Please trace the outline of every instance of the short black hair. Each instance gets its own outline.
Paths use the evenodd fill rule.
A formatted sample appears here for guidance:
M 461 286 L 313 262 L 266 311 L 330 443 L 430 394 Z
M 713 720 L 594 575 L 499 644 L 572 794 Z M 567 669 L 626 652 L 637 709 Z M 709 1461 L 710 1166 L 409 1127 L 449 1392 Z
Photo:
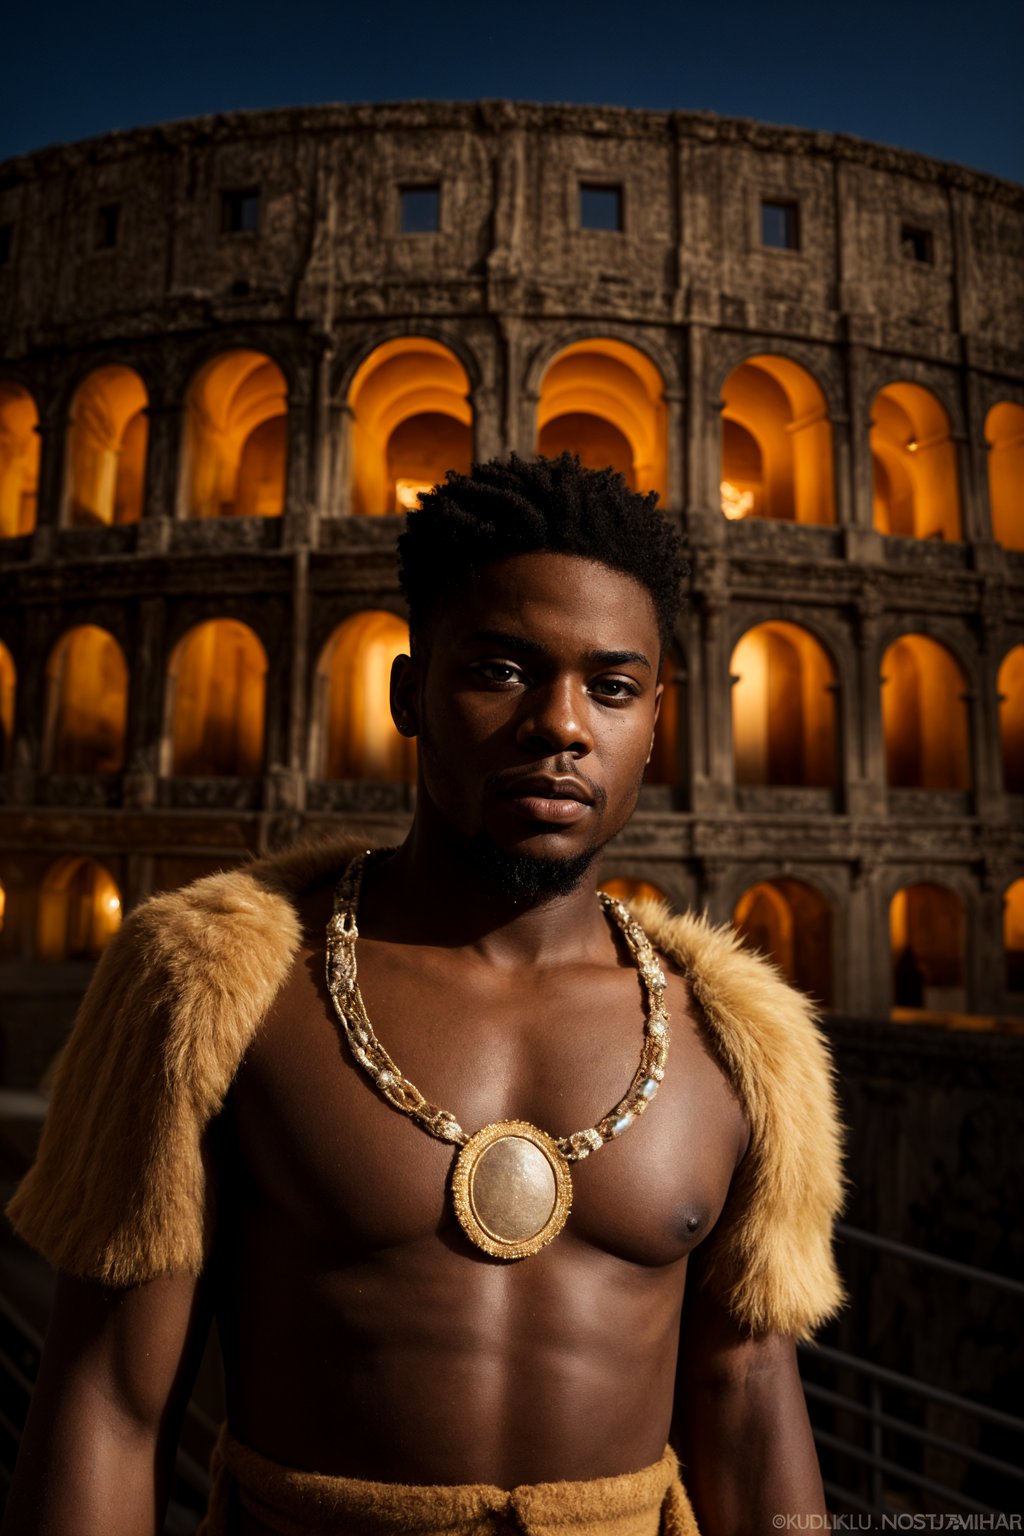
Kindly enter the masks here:
M 444 481 L 419 497 L 420 510 L 409 512 L 405 529 L 398 541 L 399 579 L 408 604 L 413 641 L 423 634 L 433 610 L 487 566 L 514 555 L 541 551 L 577 555 L 631 576 L 649 592 L 655 609 L 663 652 L 669 644 L 682 603 L 682 585 L 688 573 L 681 538 L 657 508 L 657 492 L 639 494 L 630 490 L 621 474 L 611 469 L 584 469 L 578 456 L 565 451 L 559 457 L 525 460 L 515 455 L 473 465 L 468 475 L 449 470 Z

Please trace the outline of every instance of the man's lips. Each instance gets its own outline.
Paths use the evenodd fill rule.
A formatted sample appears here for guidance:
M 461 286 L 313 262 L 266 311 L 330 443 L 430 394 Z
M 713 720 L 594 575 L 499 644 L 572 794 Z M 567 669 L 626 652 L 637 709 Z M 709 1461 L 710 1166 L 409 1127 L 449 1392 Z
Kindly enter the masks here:
M 586 815 L 594 803 L 594 795 L 583 782 L 570 776 L 539 776 L 535 775 L 516 780 L 502 787 L 500 794 L 512 807 L 529 820 L 566 824 L 577 821 Z

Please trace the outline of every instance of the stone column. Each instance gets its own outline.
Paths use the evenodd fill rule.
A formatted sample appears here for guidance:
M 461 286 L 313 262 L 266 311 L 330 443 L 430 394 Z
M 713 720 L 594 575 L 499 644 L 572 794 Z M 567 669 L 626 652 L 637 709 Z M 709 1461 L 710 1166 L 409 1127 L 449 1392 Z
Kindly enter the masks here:
M 734 781 L 731 745 L 731 688 L 729 676 L 728 615 L 728 599 L 725 590 L 710 581 L 703 589 L 700 654 L 702 675 L 694 688 L 692 709 L 700 709 L 702 717 L 700 737 L 703 743 L 703 761 L 695 768 L 693 782 L 693 810 L 699 814 L 731 814 L 734 802 Z
M 855 730 L 851 729 L 844 745 L 843 775 L 846 788 L 846 808 L 851 816 L 876 818 L 887 814 L 887 785 L 878 654 L 881 607 L 879 595 L 872 585 L 862 591 L 854 635 L 856 650 L 856 689 L 859 711 Z
M 1003 894 L 1016 872 L 1015 865 L 999 856 L 986 858 L 976 898 L 966 912 L 967 924 L 965 970 L 968 1011 L 984 1015 L 997 1016 L 1003 1012 L 1006 993 L 1006 960 L 1005 956 Z
M 309 543 L 309 475 L 312 437 L 311 400 L 309 393 L 294 390 L 289 392 L 286 425 L 287 444 L 286 457 L 286 475 L 282 530 L 282 545 L 286 547 Z
M 67 418 L 51 412 L 45 416 L 41 414 L 36 430 L 40 439 L 40 458 L 36 524 L 32 540 L 32 559 L 45 562 L 53 559 L 57 530 L 60 524 L 67 426 Z
M 123 780 L 123 796 L 125 807 L 145 809 L 155 806 L 160 765 L 159 751 L 164 722 L 167 680 L 165 671 L 164 640 L 165 599 L 158 598 L 141 598 L 136 607 L 134 644 L 131 660 L 125 746 L 126 767 Z
M 685 396 L 681 391 L 666 390 L 663 397 L 666 409 L 666 474 L 665 497 L 662 507 L 663 511 L 679 512 L 685 505 L 684 464 L 684 441 L 686 430 L 686 423 L 684 414 Z
M 836 526 L 849 529 L 854 525 L 853 456 L 850 418 L 848 414 L 837 414 L 831 420 L 833 448 L 833 486 Z
M 469 398 L 473 415 L 474 458 L 478 461 L 485 461 L 502 454 L 504 450 L 501 402 L 501 392 L 496 382 L 486 381 L 479 384 L 471 392 Z
M 162 404 L 151 401 L 146 409 L 148 432 L 144 499 L 136 546 L 139 554 L 163 552 L 169 547 L 173 523 L 183 510 L 188 488 L 181 485 L 181 476 L 185 466 L 183 447 L 184 439 L 185 410 L 180 403 Z
M 873 494 L 873 476 L 870 443 L 870 400 L 866 399 L 868 354 L 866 348 L 855 339 L 861 328 L 858 322 L 863 318 L 867 330 L 873 333 L 874 327 L 870 317 L 849 316 L 851 340 L 846 349 L 847 390 L 849 406 L 848 434 L 849 458 L 847 489 L 849 516 L 845 538 L 848 558 L 877 564 L 884 561 L 883 536 L 874 529 Z
M 845 906 L 847 928 L 845 950 L 846 962 L 845 1007 L 851 1014 L 885 1018 L 891 1005 L 891 947 L 887 912 L 881 888 L 881 868 L 870 855 L 856 860 L 852 870 L 849 896 Z

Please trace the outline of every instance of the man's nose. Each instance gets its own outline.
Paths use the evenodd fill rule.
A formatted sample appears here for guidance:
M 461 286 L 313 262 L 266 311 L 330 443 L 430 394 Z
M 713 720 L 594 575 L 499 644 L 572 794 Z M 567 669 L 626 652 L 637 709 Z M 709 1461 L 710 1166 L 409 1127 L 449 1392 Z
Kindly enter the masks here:
M 593 749 L 593 740 L 587 721 L 587 697 L 585 691 L 568 679 L 559 679 L 544 687 L 530 689 L 528 705 L 521 718 L 517 732 L 517 742 L 528 751 L 551 755 L 568 752 L 578 758 L 586 755 Z

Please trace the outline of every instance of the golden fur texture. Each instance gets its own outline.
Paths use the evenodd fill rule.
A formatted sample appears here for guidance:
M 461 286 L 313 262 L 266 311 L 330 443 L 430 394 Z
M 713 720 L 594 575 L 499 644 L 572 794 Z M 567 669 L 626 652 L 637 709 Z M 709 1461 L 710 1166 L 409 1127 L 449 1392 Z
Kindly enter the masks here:
M 336 877 L 362 843 L 350 837 L 303 847 L 153 898 L 132 913 L 101 959 L 60 1059 L 37 1160 L 7 1208 L 17 1232 L 59 1268 L 113 1285 L 134 1284 L 171 1270 L 201 1272 L 216 1221 L 204 1165 L 204 1135 L 290 967 L 301 938 L 294 898 Z M 653 941 L 685 970 L 711 1043 L 750 1118 L 751 1144 L 709 1245 L 705 1280 L 746 1328 L 807 1337 L 842 1301 L 831 1253 L 831 1227 L 841 1199 L 839 1136 L 829 1060 L 807 1000 L 784 984 L 770 964 L 742 949 L 732 931 L 691 915 L 672 916 L 656 903 L 636 908 Z
M 698 1536 L 697 1524 L 679 1475 L 675 1454 L 668 1447 L 658 1463 L 633 1473 L 599 1479 L 526 1485 L 508 1491 L 486 1484 L 429 1486 L 383 1483 L 288 1469 L 236 1441 L 223 1427 L 212 1459 L 212 1489 L 207 1516 L 198 1536 L 231 1536 L 238 1531 L 240 1507 L 269 1530 L 324 1536 L 343 1531 L 350 1536 L 503 1536 L 513 1529 L 523 1536 L 684 1536 Z
M 736 1090 L 750 1122 L 751 1140 L 719 1220 L 708 1241 L 703 1280 L 723 1300 L 732 1314 L 754 1333 L 779 1332 L 806 1339 L 844 1300 L 832 1253 L 832 1227 L 842 1205 L 841 1140 L 831 1061 L 808 998 L 787 985 L 768 961 L 744 948 L 733 928 L 712 926 L 702 915 L 673 916 L 658 902 L 637 902 L 634 911 L 657 948 L 672 956 L 688 976 L 691 992 L 717 1058 Z

